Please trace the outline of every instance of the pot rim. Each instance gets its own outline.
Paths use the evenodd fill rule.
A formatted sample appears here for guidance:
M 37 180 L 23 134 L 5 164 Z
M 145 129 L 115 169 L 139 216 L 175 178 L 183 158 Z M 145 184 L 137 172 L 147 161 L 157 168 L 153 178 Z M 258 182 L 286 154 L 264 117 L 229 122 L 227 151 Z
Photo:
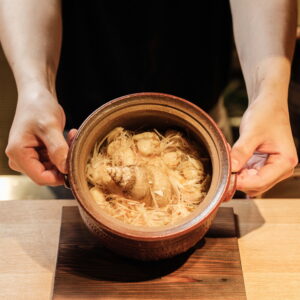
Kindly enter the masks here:
M 206 222 L 216 211 L 222 202 L 228 198 L 227 193 L 230 186 L 231 168 L 230 150 L 226 140 L 223 134 L 212 118 L 208 114 L 195 104 L 194 104 L 189 101 L 182 98 L 164 93 L 150 92 L 142 92 L 140 93 L 136 93 L 125 95 L 109 101 L 102 105 L 88 116 L 79 128 L 77 133 L 70 147 L 67 160 L 69 185 L 73 193 L 84 213 L 88 214 L 91 218 L 105 230 L 112 232 L 116 235 L 134 240 L 147 241 L 163 240 L 181 236 L 190 232 Z M 227 172 L 223 175 L 226 176 L 226 182 L 219 198 L 213 205 L 209 204 L 205 209 L 198 214 L 196 218 L 189 220 L 182 224 L 176 225 L 171 229 L 157 228 L 151 228 L 151 231 L 147 231 L 147 235 L 143 235 L 144 232 L 137 229 L 133 230 L 120 231 L 106 225 L 99 221 L 95 215 L 86 206 L 74 184 L 76 176 L 73 171 L 74 151 L 76 147 L 76 142 L 80 137 L 81 133 L 89 122 L 100 112 L 115 103 L 121 102 L 129 99 L 133 99 L 138 97 L 161 97 L 169 99 L 173 99 L 180 102 L 180 101 L 191 107 L 207 119 L 215 132 L 220 138 L 220 144 L 224 146 L 225 154 L 228 164 Z M 191 224 L 191 226 L 187 226 L 187 224 Z

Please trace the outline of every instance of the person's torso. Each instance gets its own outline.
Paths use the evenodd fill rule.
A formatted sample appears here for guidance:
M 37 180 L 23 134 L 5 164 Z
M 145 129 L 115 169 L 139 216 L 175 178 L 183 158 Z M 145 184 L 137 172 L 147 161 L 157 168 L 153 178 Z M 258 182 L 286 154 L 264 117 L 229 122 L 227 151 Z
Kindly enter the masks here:
M 78 126 L 87 115 L 102 104 L 114 98 L 131 93 L 146 91 L 169 93 L 190 100 L 206 110 L 210 109 L 217 100 L 226 83 L 231 51 L 231 25 L 228 1 L 214 1 L 207 3 L 191 2 L 184 5 L 169 1 L 152 1 L 146 4 L 142 1 L 85 1 L 75 0 L 71 1 L 63 0 L 63 42 L 61 60 L 58 74 L 57 87 L 59 99 L 66 111 L 70 126 Z

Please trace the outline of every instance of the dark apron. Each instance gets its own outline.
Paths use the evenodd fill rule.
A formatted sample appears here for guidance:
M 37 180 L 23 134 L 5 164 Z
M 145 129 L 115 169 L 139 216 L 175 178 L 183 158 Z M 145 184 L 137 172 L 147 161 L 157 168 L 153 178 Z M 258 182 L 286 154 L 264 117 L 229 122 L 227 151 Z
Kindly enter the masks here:
M 208 112 L 217 101 L 227 82 L 232 44 L 232 30 L 230 12 L 228 1 L 223 0 L 207 1 L 180 1 L 178 5 L 173 1 L 133 1 L 63 0 L 63 41 L 60 65 L 57 80 L 57 90 L 59 100 L 65 110 L 67 117 L 67 128 L 78 127 L 89 113 L 104 103 L 116 97 L 131 93 L 146 91 L 169 93 L 184 98 L 195 103 Z

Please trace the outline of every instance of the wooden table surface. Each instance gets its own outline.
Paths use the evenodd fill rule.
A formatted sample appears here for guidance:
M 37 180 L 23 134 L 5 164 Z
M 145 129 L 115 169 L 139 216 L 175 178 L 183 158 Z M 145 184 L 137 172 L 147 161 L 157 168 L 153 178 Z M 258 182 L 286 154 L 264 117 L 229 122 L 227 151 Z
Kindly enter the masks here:
M 300 199 L 257 199 L 255 200 L 233 200 L 223 206 L 232 207 L 238 216 L 241 236 L 239 243 L 246 290 L 248 300 L 268 299 L 273 300 L 300 300 Z M 72 200 L 19 200 L 15 201 L 0 201 L 0 299 L 27 300 L 38 300 L 51 299 L 53 281 L 56 259 L 60 226 L 61 210 L 62 206 L 73 206 L 77 203 Z

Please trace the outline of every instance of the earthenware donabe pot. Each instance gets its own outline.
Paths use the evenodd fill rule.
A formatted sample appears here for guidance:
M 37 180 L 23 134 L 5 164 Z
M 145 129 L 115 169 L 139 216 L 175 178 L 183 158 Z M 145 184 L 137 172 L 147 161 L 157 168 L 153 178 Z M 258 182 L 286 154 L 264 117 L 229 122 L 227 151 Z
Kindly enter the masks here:
M 205 235 L 211 224 L 221 203 L 230 199 L 235 191 L 235 175 L 231 173 L 229 149 L 226 140 L 212 119 L 197 106 L 183 99 L 171 95 L 156 93 L 138 93 L 121 97 L 111 101 L 102 106 L 90 115 L 81 126 L 70 149 L 68 160 L 68 177 L 69 185 L 75 197 L 78 201 L 80 213 L 84 222 L 91 232 L 96 235 L 104 246 L 119 254 L 129 257 L 144 260 L 156 260 L 174 256 L 187 250 L 193 246 Z M 89 192 L 88 185 L 85 175 L 85 170 L 89 155 L 96 142 L 117 126 L 121 126 L 127 129 L 153 128 L 163 131 L 168 128 L 179 128 L 205 147 L 211 159 L 212 175 L 211 185 L 207 195 L 196 210 L 176 225 L 157 228 L 136 227 L 131 225 L 127 225 L 100 210 Z

